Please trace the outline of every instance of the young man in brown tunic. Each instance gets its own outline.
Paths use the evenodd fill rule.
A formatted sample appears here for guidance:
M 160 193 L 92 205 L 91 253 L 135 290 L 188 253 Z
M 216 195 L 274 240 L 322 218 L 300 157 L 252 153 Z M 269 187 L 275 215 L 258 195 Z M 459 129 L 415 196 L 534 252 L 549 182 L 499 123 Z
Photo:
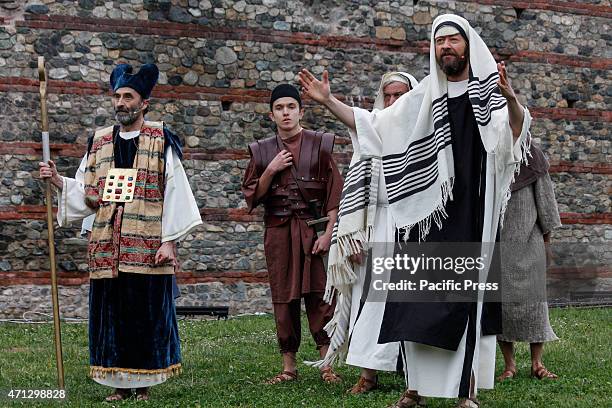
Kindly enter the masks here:
M 325 356 L 330 342 L 324 327 L 333 315 L 334 306 L 324 302 L 323 298 L 326 282 L 326 274 L 323 257 L 330 247 L 333 227 L 336 221 L 342 188 L 342 178 L 332 157 L 334 135 L 306 130 L 299 125 L 304 113 L 298 89 L 288 84 L 281 84 L 272 91 L 269 117 L 277 125 L 277 135 L 249 144 L 251 159 L 247 168 L 242 188 L 250 212 L 261 203 L 265 208 L 264 220 L 265 228 L 264 245 L 279 345 L 283 360 L 283 371 L 266 382 L 274 384 L 297 379 L 296 356 L 301 340 L 300 313 L 303 296 L 310 330 L 321 356 Z M 328 367 L 323 367 L 321 375 L 325 382 L 337 382 L 341 379 Z M 308 221 L 320 219 L 325 216 L 329 218 L 326 224 L 322 222 L 318 224 L 322 233 L 318 238 L 316 228 L 308 225 Z

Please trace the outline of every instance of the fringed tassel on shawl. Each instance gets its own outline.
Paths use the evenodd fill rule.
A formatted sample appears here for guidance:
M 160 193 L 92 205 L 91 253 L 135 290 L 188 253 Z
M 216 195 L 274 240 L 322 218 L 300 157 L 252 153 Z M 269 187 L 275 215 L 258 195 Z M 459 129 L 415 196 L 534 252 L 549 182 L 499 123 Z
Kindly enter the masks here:
M 361 230 L 355 232 L 351 234 L 338 237 L 338 243 L 341 257 L 348 257 L 352 255 L 360 252 L 367 249 L 367 244 L 369 243 L 373 233 L 373 226 L 367 226 L 365 231 Z
M 366 253 L 374 233 L 373 226 L 368 226 L 365 231 L 362 230 L 336 239 L 339 248 L 340 262 L 336 264 L 328 266 L 328 271 L 326 287 L 324 298 L 325 302 L 332 303 L 336 289 L 339 293 L 333 317 L 324 328 L 330 338 L 330 344 L 325 357 L 321 360 L 313 362 L 304 362 L 308 365 L 319 368 L 343 363 L 347 355 L 349 342 L 349 331 L 352 297 L 352 284 L 358 279 L 354 271 L 350 256 L 361 252 Z
M 369 243 L 373 233 L 373 227 L 369 226 L 365 231 L 361 230 L 351 234 L 336 238 L 336 242 L 338 247 L 338 255 L 336 263 L 328 265 L 326 287 L 324 297 L 324 301 L 331 304 L 335 292 L 335 288 L 350 285 L 356 281 L 357 277 L 353 270 L 353 266 L 349 258 L 352 255 L 367 251 Z
M 416 223 L 397 228 L 403 233 L 404 242 L 408 240 L 411 231 L 414 226 L 417 226 L 419 234 L 418 235 L 418 242 L 424 242 L 431 229 L 432 221 L 440 230 L 442 227 L 442 220 L 448 217 L 445 208 L 448 199 L 452 197 L 452 191 L 454 182 L 454 178 L 452 178 L 442 183 L 441 188 L 441 201 L 429 216 Z
M 357 278 L 357 277 L 353 270 L 351 262 L 347 259 L 343 258 L 340 264 L 328 265 L 326 288 L 323 299 L 326 303 L 331 304 L 333 300 L 336 289 L 343 284 L 340 282 L 347 282 L 344 284 L 352 284 Z
M 348 350 L 349 340 L 348 342 L 351 305 L 352 301 L 352 291 L 350 286 L 348 287 L 343 287 L 341 292 L 337 299 L 337 303 L 333 318 L 328 322 L 324 328 L 330 337 L 330 344 L 327 353 L 323 359 L 316 361 L 305 361 L 304 363 L 309 366 L 320 368 L 331 366 L 337 363 L 342 364 L 345 360 Z

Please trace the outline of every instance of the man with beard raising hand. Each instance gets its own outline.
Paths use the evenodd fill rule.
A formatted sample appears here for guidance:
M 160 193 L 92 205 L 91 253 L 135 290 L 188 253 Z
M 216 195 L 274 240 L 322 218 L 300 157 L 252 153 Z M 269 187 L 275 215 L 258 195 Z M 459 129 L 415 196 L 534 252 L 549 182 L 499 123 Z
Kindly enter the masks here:
M 320 81 L 305 69 L 298 75 L 305 94 L 325 106 L 342 122 L 357 133 L 357 145 L 352 143 L 360 160 L 371 160 L 372 172 L 383 170 L 391 217 L 395 220 L 401 240 L 410 241 L 477 243 L 484 259 L 492 260 L 492 246 L 479 243 L 495 243 L 499 224 L 510 195 L 510 185 L 521 161 L 525 161 L 530 142 L 529 129 L 531 118 L 529 111 L 520 104 L 508 80 L 504 63 L 497 64 L 485 43 L 466 19 L 455 15 L 439 15 L 432 24 L 429 74 L 415 89 L 399 98 L 393 105 L 383 110 L 370 112 L 344 105 L 331 94 L 327 71 Z M 500 332 L 500 313 L 482 302 L 482 290 L 477 300 L 462 302 L 415 302 L 408 293 L 388 293 L 378 343 L 402 342 L 405 360 L 407 390 L 392 407 L 399 408 L 417 407 L 423 404 L 422 396 L 460 398 L 458 407 L 477 408 L 476 389 L 493 387 L 495 355 L 495 334 Z M 352 283 L 340 279 L 351 274 L 340 273 L 337 280 L 328 273 L 328 278 L 340 286 Z M 488 262 L 478 276 L 480 282 L 486 281 L 489 268 Z M 391 271 L 391 282 L 398 282 L 403 275 Z
M 181 371 L 181 355 L 173 292 L 173 276 L 178 265 L 176 243 L 202 221 L 181 161 L 182 153 L 179 139 L 160 122 L 146 121 L 144 117 L 149 108 L 149 97 L 159 75 L 158 67 L 145 63 L 135 75 L 130 64 L 119 64 L 111 74 L 112 103 L 118 124 L 97 130 L 88 143 L 88 148 L 74 179 L 60 176 L 53 161 L 39 164 L 41 178 L 50 180 L 58 190 L 58 207 L 57 220 L 60 227 L 95 214 L 88 247 L 88 259 L 90 276 L 89 319 L 90 374 L 96 382 L 116 389 L 105 400 L 111 402 L 128 398 L 135 388 L 137 400 L 147 400 L 149 387 L 163 382 Z

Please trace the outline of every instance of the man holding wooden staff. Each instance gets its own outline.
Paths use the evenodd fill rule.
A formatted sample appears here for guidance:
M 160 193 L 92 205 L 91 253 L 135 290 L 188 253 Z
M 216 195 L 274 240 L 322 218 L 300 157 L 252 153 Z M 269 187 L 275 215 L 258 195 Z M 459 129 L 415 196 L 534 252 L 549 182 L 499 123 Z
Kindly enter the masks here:
M 148 387 L 164 382 L 167 378 L 180 372 L 181 357 L 172 286 L 172 278 L 177 264 L 175 243 L 202 222 L 195 200 L 181 163 L 182 151 L 177 137 L 160 122 L 146 121 L 144 117 L 149 108 L 149 97 L 159 75 L 158 68 L 152 64 L 143 65 L 135 75 L 131 65 L 119 64 L 111 74 L 112 103 L 118 124 L 98 130 L 88 144 L 87 152 L 74 179 L 60 176 L 53 161 L 40 162 L 40 178 L 49 180 L 59 190 L 57 220 L 60 227 L 93 214 L 95 219 L 88 247 L 88 258 L 90 274 L 89 321 L 90 374 L 96 382 L 117 389 L 105 400 L 116 401 L 130 397 L 133 388 L 139 400 L 149 400 Z

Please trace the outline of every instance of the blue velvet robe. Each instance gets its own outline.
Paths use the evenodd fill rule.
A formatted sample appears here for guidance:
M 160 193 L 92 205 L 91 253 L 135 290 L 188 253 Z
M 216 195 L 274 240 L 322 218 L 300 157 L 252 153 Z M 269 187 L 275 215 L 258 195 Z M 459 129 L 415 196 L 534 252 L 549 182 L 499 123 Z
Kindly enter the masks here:
M 174 275 L 150 275 L 118 272 L 118 278 L 108 279 L 90 279 L 89 306 L 89 336 L 90 366 L 95 367 L 149 370 L 162 370 L 180 363 L 181 359 L 180 343 L 174 301 L 176 286 Z M 114 150 L 115 168 L 132 168 L 137 148 L 138 138 L 126 140 L 119 137 L 118 127 L 115 127 Z M 174 148 L 180 156 L 180 143 L 174 134 L 164 129 L 166 146 Z

